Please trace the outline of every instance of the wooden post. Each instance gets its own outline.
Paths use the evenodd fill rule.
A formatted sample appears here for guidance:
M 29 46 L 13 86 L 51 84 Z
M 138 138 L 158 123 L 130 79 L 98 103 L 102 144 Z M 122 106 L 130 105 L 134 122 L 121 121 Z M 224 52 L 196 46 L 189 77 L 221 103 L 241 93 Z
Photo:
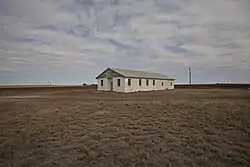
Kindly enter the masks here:
M 191 74 L 192 76 L 191 72 L 191 68 L 189 68 L 189 86 L 191 90 L 192 86 L 191 88 L 192 83 L 192 78 Z

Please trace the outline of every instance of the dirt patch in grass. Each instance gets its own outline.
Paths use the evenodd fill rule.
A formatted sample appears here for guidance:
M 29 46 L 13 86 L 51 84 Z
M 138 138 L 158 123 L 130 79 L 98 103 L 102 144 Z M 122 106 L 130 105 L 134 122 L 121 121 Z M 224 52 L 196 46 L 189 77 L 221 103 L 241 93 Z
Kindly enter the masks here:
M 33 90 L 28 92 L 29 96 L 47 95 L 36 98 L 1 98 L 0 103 L 0 166 L 96 166 L 170 166 L 250 166 L 250 92 L 243 90 L 180 90 L 125 94 L 106 92 L 98 92 L 93 89 L 65 89 L 59 90 L 47 90 L 41 91 Z M 15 96 L 23 96 L 10 89 L 9 92 L 1 92 L 0 98 L 8 95 Z

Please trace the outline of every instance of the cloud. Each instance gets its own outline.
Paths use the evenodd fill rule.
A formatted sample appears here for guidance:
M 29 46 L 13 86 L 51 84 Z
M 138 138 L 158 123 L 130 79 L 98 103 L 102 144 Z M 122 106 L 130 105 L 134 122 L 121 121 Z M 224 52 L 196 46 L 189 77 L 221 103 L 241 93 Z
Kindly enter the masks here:
M 0 5 L 0 49 L 0 76 L 4 75 L 3 83 L 47 82 L 47 77 L 59 83 L 68 83 L 95 82 L 94 78 L 102 70 L 108 67 L 116 67 L 151 70 L 164 73 L 177 78 L 177 82 L 187 82 L 186 71 L 189 66 L 198 72 L 194 79 L 195 82 L 217 82 L 221 80 L 229 80 L 233 82 L 250 82 L 248 75 L 250 59 L 250 18 L 250 4 L 248 0 L 240 0 L 236 1 L 230 0 L 212 1 L 198 0 L 109 0 L 76 0 L 72 1 L 62 0 L 51 1 L 47 0 L 1 0 Z M 10 75 L 6 76 L 6 69 L 13 69 Z
M 16 70 L 15 69 L 5 68 L 1 68 L 1 71 L 4 72 L 10 73 L 11 72 L 16 72 Z

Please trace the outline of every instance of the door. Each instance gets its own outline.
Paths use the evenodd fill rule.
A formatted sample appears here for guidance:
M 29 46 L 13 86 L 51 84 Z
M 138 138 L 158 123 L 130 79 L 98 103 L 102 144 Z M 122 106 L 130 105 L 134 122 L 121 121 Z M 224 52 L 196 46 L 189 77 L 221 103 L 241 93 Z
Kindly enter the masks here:
M 112 92 L 113 90 L 113 81 L 111 79 L 110 83 L 110 87 L 112 88 L 110 88 Z
M 110 92 L 111 91 L 113 91 L 113 79 L 112 78 L 108 78 L 108 83 Z

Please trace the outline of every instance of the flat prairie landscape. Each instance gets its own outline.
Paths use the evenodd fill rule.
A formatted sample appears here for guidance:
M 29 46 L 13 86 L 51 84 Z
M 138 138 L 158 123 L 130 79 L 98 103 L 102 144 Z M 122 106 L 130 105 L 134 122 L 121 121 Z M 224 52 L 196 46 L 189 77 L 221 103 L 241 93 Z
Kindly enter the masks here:
M 108 92 L 99 92 L 92 88 L 83 87 L 73 88 L 41 88 L 31 89 L 27 88 L 11 89 L 0 89 L 0 166 L 6 167 L 10 166 L 21 167 L 37 166 L 42 167 L 54 166 L 77 167 L 81 166 L 86 167 L 90 166 L 111 167 L 128 167 L 153 166 L 157 167 L 166 166 L 209 166 L 219 167 L 228 166 L 250 166 L 250 90 L 236 89 L 202 89 L 196 90 L 180 89 L 156 92 L 142 92 L 127 94 Z

